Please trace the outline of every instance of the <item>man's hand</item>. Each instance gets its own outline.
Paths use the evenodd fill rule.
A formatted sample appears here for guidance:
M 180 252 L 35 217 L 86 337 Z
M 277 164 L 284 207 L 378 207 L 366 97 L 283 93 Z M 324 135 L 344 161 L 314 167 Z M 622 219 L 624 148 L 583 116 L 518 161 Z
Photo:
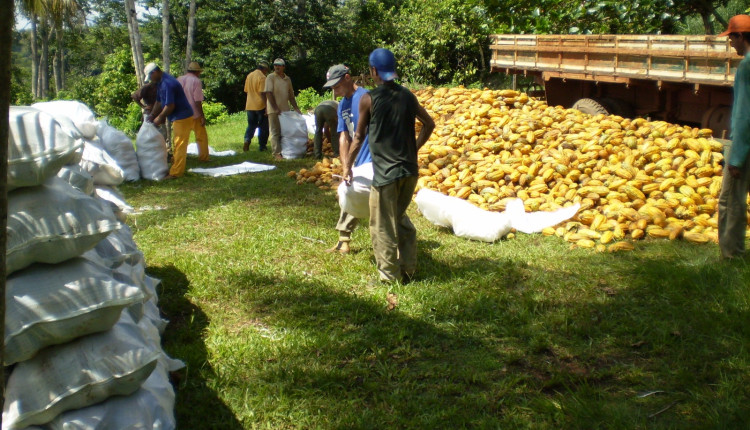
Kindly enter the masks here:
M 201 126 L 205 126 L 206 125 L 206 121 L 205 116 L 201 116 L 200 119 Z
M 154 125 L 158 127 L 162 125 L 164 121 L 164 117 L 163 117 L 160 115 L 156 117 L 150 122 L 153 122 Z
M 344 166 L 342 172 L 342 177 L 347 186 L 350 186 L 353 178 L 351 169 L 347 168 L 349 167 Z
M 741 173 L 740 169 L 734 166 L 730 165 L 729 164 L 728 169 L 730 174 L 732 178 L 737 179 L 739 179 L 741 175 Z

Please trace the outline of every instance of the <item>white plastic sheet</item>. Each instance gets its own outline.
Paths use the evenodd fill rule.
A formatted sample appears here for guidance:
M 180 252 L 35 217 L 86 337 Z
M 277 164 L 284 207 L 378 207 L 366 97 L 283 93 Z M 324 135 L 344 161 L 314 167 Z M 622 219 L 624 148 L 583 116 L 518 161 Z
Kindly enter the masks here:
M 483 210 L 460 198 L 445 195 L 429 189 L 422 189 L 417 194 L 415 200 L 422 215 L 434 224 L 452 229 L 457 236 L 479 241 L 492 242 L 500 239 L 506 235 L 514 228 L 519 232 L 530 233 L 541 232 L 544 228 L 556 225 L 574 216 L 580 207 L 580 203 L 551 212 L 540 212 L 526 213 L 522 202 L 519 198 L 509 202 L 505 212 L 500 213 Z
M 189 172 L 196 173 L 213 177 L 219 177 L 228 176 L 246 173 L 253 173 L 271 170 L 275 169 L 276 167 L 272 165 L 267 165 L 249 162 L 244 162 L 239 164 L 212 168 L 193 168 L 189 169 Z
M 136 139 L 136 153 L 142 177 L 146 179 L 159 181 L 168 175 L 167 150 L 166 143 L 164 137 L 152 123 L 144 122 L 140 129 Z
M 369 218 L 370 214 L 369 209 L 369 201 L 370 191 L 374 173 L 372 163 L 366 163 L 352 169 L 352 180 L 350 186 L 343 182 L 338 187 L 337 192 L 340 206 L 342 210 L 357 218 L 364 219 Z
M 306 119 L 301 115 L 293 111 L 288 111 L 280 113 L 279 117 L 281 128 L 281 147 L 282 145 L 281 154 L 284 158 L 292 159 L 295 158 L 300 158 L 306 155 L 308 136 Z
M 232 150 L 219 151 L 215 151 L 213 147 L 209 146 L 209 155 L 213 157 L 213 156 L 220 157 L 229 156 L 233 156 L 237 154 L 236 151 Z M 199 155 L 199 151 L 198 146 L 196 142 L 192 142 L 188 144 L 187 151 L 187 155 L 195 156 Z
M 44 183 L 46 179 L 55 175 L 64 165 L 74 162 L 78 156 L 75 152 L 82 148 L 83 144 L 81 136 L 67 118 L 63 118 L 59 121 L 50 115 L 46 113 L 30 107 L 11 107 L 9 113 L 8 167 L 7 178 L 8 191 L 21 187 L 35 186 Z M 62 126 L 66 123 L 70 124 L 67 128 Z

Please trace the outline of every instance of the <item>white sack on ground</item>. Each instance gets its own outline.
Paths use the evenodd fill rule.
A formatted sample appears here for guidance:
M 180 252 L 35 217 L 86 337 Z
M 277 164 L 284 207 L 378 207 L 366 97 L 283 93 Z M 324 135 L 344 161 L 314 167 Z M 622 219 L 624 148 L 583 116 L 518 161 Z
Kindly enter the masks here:
M 124 180 L 129 181 L 136 181 L 140 179 L 140 169 L 132 140 L 123 132 L 111 126 L 105 121 L 99 121 L 97 128 L 97 134 L 103 147 L 107 152 L 117 163 L 123 172 Z
M 291 159 L 303 157 L 307 151 L 307 143 L 308 139 L 307 124 L 304 117 L 296 112 L 292 111 L 289 111 L 280 113 L 279 118 L 281 129 L 281 155 L 285 158 Z
M 193 168 L 189 169 L 189 172 L 215 177 L 219 177 L 228 176 L 246 173 L 253 173 L 271 170 L 275 169 L 275 166 L 248 162 L 244 162 L 239 164 L 212 168 Z
M 167 151 L 166 142 L 163 136 L 153 124 L 148 122 L 144 122 L 139 131 L 136 140 L 136 154 L 140 168 L 141 176 L 146 179 L 159 181 L 168 175 L 169 171 L 167 159 Z
M 8 214 L 6 260 L 6 275 L 36 262 L 55 264 L 80 255 L 93 247 L 102 239 L 121 225 L 103 205 L 100 201 L 84 194 L 59 178 L 53 176 L 42 186 L 18 189 L 8 194 Z
M 372 163 L 365 163 L 352 169 L 352 180 L 350 186 L 343 182 L 338 187 L 337 192 L 340 206 L 342 210 L 357 218 L 364 219 L 369 218 L 369 201 L 370 191 L 374 173 Z
M 83 337 L 67 343 L 46 348 L 31 359 L 17 364 L 8 378 L 2 422 L 3 430 L 22 429 L 28 426 L 46 424 L 63 412 L 87 407 L 117 395 L 127 396 L 138 390 L 154 369 L 163 352 L 152 347 L 140 329 L 124 311 L 119 321 L 111 330 Z
M 21 187 L 35 186 L 43 183 L 48 178 L 55 175 L 64 165 L 74 162 L 78 156 L 76 152 L 84 145 L 80 135 L 76 132 L 72 134 L 66 131 L 60 122 L 47 113 L 28 107 L 11 107 L 9 113 L 9 129 L 7 181 L 8 191 Z M 70 121 L 63 119 L 63 123 Z
M 76 165 L 65 165 L 58 171 L 57 176 L 65 181 L 75 188 L 87 195 L 93 195 L 95 189 L 93 176 L 83 170 L 77 163 Z
M 63 117 L 68 119 L 74 124 L 76 129 L 81 133 L 84 138 L 91 139 L 96 136 L 97 121 L 94 114 L 88 106 L 78 101 L 64 100 L 54 100 L 56 101 L 43 102 L 32 104 L 32 107 L 44 111 L 58 119 Z
M 124 180 L 124 173 L 117 161 L 113 158 L 100 146 L 101 142 L 90 141 L 85 141 L 82 158 L 79 164 L 83 170 L 87 172 L 93 176 L 95 185 L 120 185 Z
M 533 233 L 558 224 L 574 216 L 581 206 L 577 204 L 551 212 L 542 212 L 524 213 L 523 202 L 519 199 L 512 200 L 507 206 L 507 211 L 500 213 L 483 210 L 460 198 L 450 196 L 428 189 L 422 189 L 417 194 L 415 201 L 424 217 L 435 224 L 445 227 L 451 227 L 457 236 L 487 242 L 493 242 L 500 239 L 509 233 L 512 228 L 524 233 Z
M 82 258 L 75 258 L 57 265 L 36 264 L 11 275 L 7 278 L 5 328 L 5 348 L 4 361 L 6 366 L 21 361 L 28 360 L 42 348 L 67 342 L 79 337 L 109 329 L 119 320 L 121 312 L 125 307 L 145 300 L 145 295 L 139 286 L 120 276 L 113 277 L 112 270 Z
M 209 145 L 208 149 L 209 151 L 209 156 L 215 156 L 220 157 L 229 156 L 233 156 L 237 154 L 234 150 L 219 151 L 215 151 L 214 148 Z M 198 144 L 196 142 L 192 142 L 188 144 L 187 151 L 187 155 L 198 156 L 199 154 Z
M 526 213 L 524 208 L 523 201 L 518 198 L 509 202 L 506 206 L 506 213 L 510 214 L 512 225 L 517 231 L 529 234 L 541 232 L 545 228 L 554 226 L 573 217 L 581 207 L 579 203 L 550 212 L 546 212 L 542 211 Z

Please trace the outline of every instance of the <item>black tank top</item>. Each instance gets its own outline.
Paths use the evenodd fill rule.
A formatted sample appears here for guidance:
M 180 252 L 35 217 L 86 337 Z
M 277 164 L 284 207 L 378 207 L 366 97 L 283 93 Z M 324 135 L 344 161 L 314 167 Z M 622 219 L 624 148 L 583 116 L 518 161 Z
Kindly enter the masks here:
M 416 97 L 407 89 L 402 86 L 392 82 L 387 82 L 370 91 L 370 96 L 372 101 L 369 128 L 369 143 L 373 161 L 374 171 L 373 186 L 382 186 L 393 182 L 403 177 L 418 175 L 417 154 L 415 130 L 415 121 L 418 104 Z

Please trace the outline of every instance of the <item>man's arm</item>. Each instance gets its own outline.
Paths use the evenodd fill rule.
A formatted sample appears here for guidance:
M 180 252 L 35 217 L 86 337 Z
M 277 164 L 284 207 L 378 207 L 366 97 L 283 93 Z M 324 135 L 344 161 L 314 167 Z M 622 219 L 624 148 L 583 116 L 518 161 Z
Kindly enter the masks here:
M 138 104 L 141 108 L 145 108 L 146 107 L 142 102 L 141 89 L 139 89 L 132 93 L 131 96 L 132 100 Z
M 293 89 L 290 84 L 289 90 L 290 92 L 290 97 L 289 99 L 292 106 L 297 113 L 302 114 L 297 104 Z
M 419 150 L 427 141 L 431 135 L 435 127 L 434 121 L 426 110 L 423 106 L 418 104 L 416 115 L 417 119 L 423 124 L 423 126 L 416 141 L 417 150 Z
M 351 138 L 347 130 L 343 132 L 339 132 L 339 155 L 342 167 L 346 165 L 348 158 L 350 147 Z
M 277 105 L 276 102 L 275 98 L 272 92 L 267 92 L 263 93 L 266 94 L 268 103 L 272 106 L 274 111 L 279 112 L 280 112 L 280 110 Z
M 171 102 L 171 104 L 166 105 L 162 111 L 155 117 L 153 121 L 154 125 L 159 126 L 165 122 L 167 117 L 173 112 L 175 108 L 175 104 Z
M 157 101 L 156 101 L 153 106 L 151 113 L 147 119 L 147 121 L 154 122 L 156 117 L 161 113 L 162 107 L 161 102 Z
M 367 135 L 367 128 L 369 125 L 371 110 L 371 98 L 368 92 L 360 98 L 358 120 L 358 122 L 356 130 L 346 158 L 346 163 L 343 168 L 342 175 L 348 185 L 351 181 L 351 169 L 364 140 Z
M 205 117 L 202 106 L 202 101 L 195 101 L 195 105 L 197 112 L 194 112 L 199 115 L 202 127 L 203 126 L 205 126 L 205 121 L 206 123 Z

